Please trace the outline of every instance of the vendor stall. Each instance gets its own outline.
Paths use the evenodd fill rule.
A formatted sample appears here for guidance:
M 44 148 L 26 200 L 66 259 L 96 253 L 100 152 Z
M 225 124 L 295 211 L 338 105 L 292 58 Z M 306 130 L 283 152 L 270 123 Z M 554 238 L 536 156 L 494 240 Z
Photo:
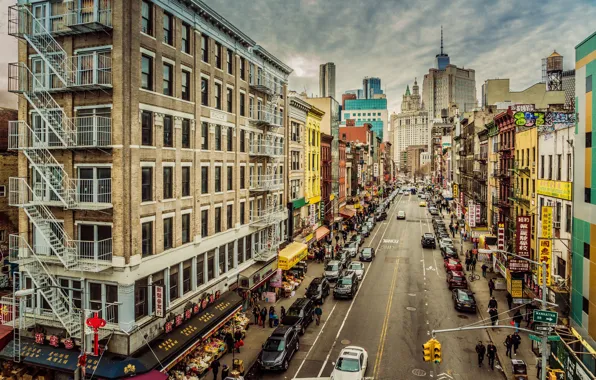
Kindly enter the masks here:
M 295 242 L 290 244 L 279 253 L 278 262 L 278 266 L 282 271 L 282 296 L 286 297 L 290 297 L 297 287 L 300 285 L 304 278 L 304 269 L 295 269 L 296 264 L 302 260 L 306 259 L 308 253 L 307 252 L 308 248 L 306 244 Z

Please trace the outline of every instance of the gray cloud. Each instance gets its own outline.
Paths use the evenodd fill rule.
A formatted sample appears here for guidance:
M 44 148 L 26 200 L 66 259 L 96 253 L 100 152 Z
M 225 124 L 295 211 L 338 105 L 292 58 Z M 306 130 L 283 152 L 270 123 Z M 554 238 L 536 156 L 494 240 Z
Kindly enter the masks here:
M 434 57 L 439 51 L 440 24 L 445 28 L 445 49 L 454 64 L 475 69 L 478 92 L 485 79 L 509 77 L 513 90 L 521 90 L 537 82 L 541 76 L 541 58 L 548 56 L 555 49 L 565 56 L 565 69 L 572 68 L 574 63 L 574 46 L 594 31 L 592 20 L 596 19 L 596 3 L 590 0 L 570 0 L 566 1 L 546 0 L 426 0 L 420 1 L 390 0 L 204 0 L 212 7 L 272 53 L 295 69 L 289 81 L 291 88 L 300 91 L 306 89 L 309 94 L 318 94 L 318 65 L 328 61 L 336 62 L 337 69 L 337 95 L 348 89 L 360 88 L 363 76 L 380 76 L 388 97 L 390 111 L 398 111 L 406 84 L 411 84 L 416 76 L 421 83 L 423 76 L 434 63 Z M 13 53 L 0 55 L 0 66 L 16 59 L 16 41 L 6 35 L 7 7 L 15 0 L 0 0 L 0 47 Z M 6 70 L 0 69 L 0 105 L 17 98 L 4 94 Z

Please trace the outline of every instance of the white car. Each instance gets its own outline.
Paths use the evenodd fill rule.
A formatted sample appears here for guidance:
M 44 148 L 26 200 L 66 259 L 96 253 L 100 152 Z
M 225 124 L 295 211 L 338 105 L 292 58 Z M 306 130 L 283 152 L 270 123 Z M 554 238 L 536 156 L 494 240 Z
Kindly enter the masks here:
M 397 216 L 397 220 L 404 219 L 406 219 L 406 216 L 405 211 L 403 211 L 399 210 Z
M 358 280 L 362 280 L 364 275 L 364 264 L 360 262 L 351 262 L 348 267 L 347 269 L 356 273 Z
M 330 380 L 360 380 L 365 378 L 365 374 L 368 366 L 368 353 L 364 348 L 356 346 L 346 346 L 341 352 L 334 366 L 333 372 L 331 373 Z
M 447 247 L 454 247 L 454 244 L 452 239 L 448 238 L 444 238 L 439 241 L 439 246 L 440 248 Z

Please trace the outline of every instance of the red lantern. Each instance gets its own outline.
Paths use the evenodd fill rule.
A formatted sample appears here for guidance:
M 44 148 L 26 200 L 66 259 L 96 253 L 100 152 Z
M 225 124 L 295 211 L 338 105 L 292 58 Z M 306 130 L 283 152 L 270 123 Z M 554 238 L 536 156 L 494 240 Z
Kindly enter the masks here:
M 197 304 L 196 303 L 193 307 L 193 313 L 196 314 L 199 312 L 199 305 Z
M 176 326 L 180 326 L 182 324 L 183 320 L 183 316 L 182 314 L 175 316 L 175 322 Z
M 104 327 L 106 324 L 106 320 L 99 318 L 98 314 L 99 313 L 95 312 L 93 317 L 86 320 L 86 324 L 93 329 L 94 333 L 94 354 L 95 356 L 99 356 L 99 341 L 98 332 L 99 328 Z
M 186 311 L 185 309 L 185 319 L 187 319 L 187 320 L 191 318 L 192 312 L 191 314 L 191 309 L 187 309 Z
M 53 335 L 51 335 L 49 340 L 49 344 L 54 347 L 58 347 L 59 345 L 59 338 L 57 336 Z
M 166 322 L 165 325 L 165 331 L 166 333 L 170 333 L 172 331 L 173 327 L 173 326 L 172 322 Z
M 35 336 L 35 343 L 39 344 L 43 344 L 44 342 L 45 337 L 43 333 L 36 333 Z
M 81 353 L 78 358 L 78 365 L 81 369 L 83 377 L 84 375 L 85 377 L 86 368 L 86 364 L 87 356 L 85 353 Z
M 71 338 L 67 338 L 64 340 L 64 344 L 66 349 L 70 349 L 74 348 L 74 342 Z

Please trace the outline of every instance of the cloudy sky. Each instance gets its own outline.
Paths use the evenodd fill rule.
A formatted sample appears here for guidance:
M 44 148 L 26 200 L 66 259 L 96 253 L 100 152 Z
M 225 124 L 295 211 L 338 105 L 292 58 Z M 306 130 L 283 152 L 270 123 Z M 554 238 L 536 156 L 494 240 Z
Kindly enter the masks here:
M 363 76 L 379 76 L 388 98 L 390 112 L 399 111 L 402 95 L 406 87 L 418 76 L 420 84 L 423 76 L 433 64 L 435 55 L 439 52 L 440 24 L 444 27 L 446 52 L 450 55 L 452 64 L 475 69 L 477 90 L 487 78 L 511 78 L 512 90 L 521 90 L 539 81 L 541 76 L 541 58 L 548 56 L 555 49 L 565 57 L 565 69 L 574 68 L 574 46 L 596 30 L 596 1 L 590 0 L 320 0 L 204 0 L 213 8 L 268 50 L 293 68 L 294 72 L 290 78 L 290 88 L 318 95 L 318 68 L 321 63 L 331 61 L 336 63 L 336 92 L 338 99 L 343 91 L 361 87 Z M 0 105 L 16 104 L 16 97 L 6 94 L 6 62 L 16 61 L 16 41 L 6 35 L 7 6 L 16 0 L 0 0 L 0 68 Z

